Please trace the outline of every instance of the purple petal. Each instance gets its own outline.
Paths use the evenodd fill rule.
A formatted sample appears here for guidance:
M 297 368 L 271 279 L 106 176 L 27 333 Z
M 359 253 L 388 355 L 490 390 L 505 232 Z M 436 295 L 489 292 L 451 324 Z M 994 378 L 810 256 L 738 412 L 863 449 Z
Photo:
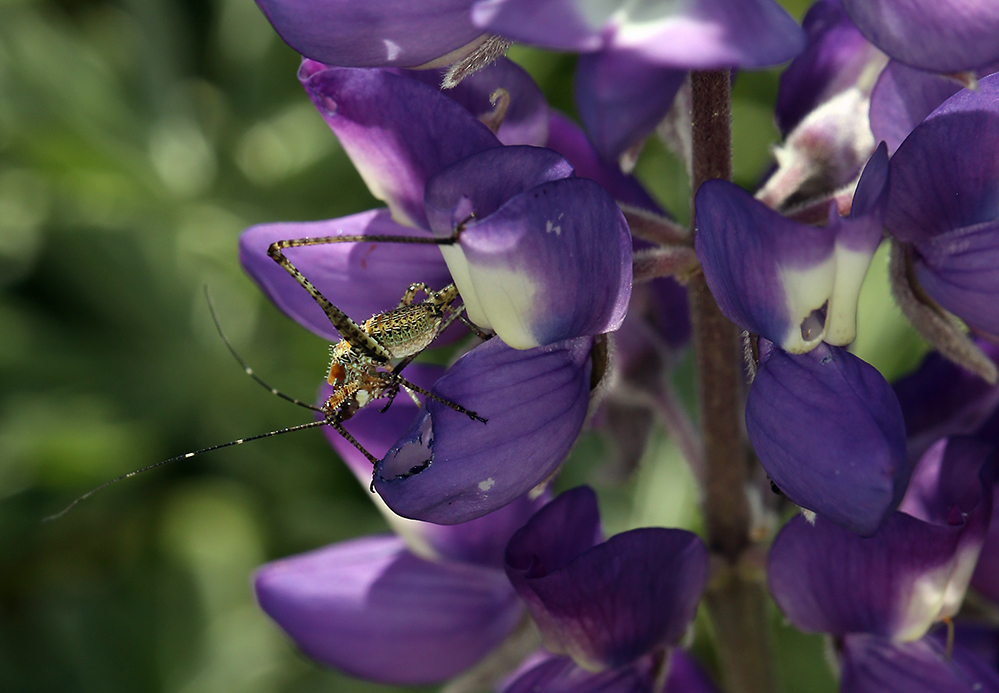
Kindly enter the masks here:
M 999 406 L 999 386 L 990 385 L 979 376 L 942 357 L 938 352 L 930 353 L 915 372 L 895 382 L 893 386 L 904 415 L 910 460 L 917 460 L 932 443 L 944 437 L 973 434 Z M 974 342 L 994 361 L 999 362 L 999 346 L 980 339 Z
M 937 235 L 931 240 L 917 245 L 918 259 L 915 265 L 915 275 L 920 285 L 940 306 L 963 319 L 969 325 L 990 334 L 999 334 L 999 218 L 992 221 L 965 227 Z
M 861 196 L 870 215 L 844 221 L 835 216 L 828 227 L 811 227 L 792 221 L 771 210 L 732 183 L 719 180 L 706 181 L 697 192 L 695 248 L 708 285 L 723 314 L 742 327 L 780 344 L 783 349 L 795 353 L 806 352 L 824 339 L 838 345 L 851 342 L 855 331 L 855 312 L 860 286 L 881 236 L 879 206 L 886 155 L 883 151 L 874 155 Z
M 471 24 L 469 14 L 470 0 L 429 0 L 416 4 L 406 0 L 373 0 L 362 4 L 341 0 L 318 3 L 312 0 L 257 0 L 257 4 L 282 38 L 294 49 L 305 56 L 328 64 L 349 67 L 418 66 L 457 50 L 476 39 L 483 32 Z
M 794 60 L 781 75 L 776 110 L 777 124 L 783 134 L 789 133 L 809 112 L 838 94 L 852 88 L 869 89 L 865 82 L 873 80 L 873 75 L 868 74 L 879 60 L 880 52 L 865 39 L 843 10 L 839 0 L 817 0 L 807 12 L 802 23 L 808 38 L 808 48 Z
M 395 308 L 410 284 L 419 281 L 439 290 L 452 281 L 438 247 L 430 245 L 365 242 L 328 244 L 286 249 L 285 254 L 318 289 L 339 308 L 359 323 L 374 314 Z M 240 260 L 245 270 L 276 305 L 294 320 L 311 331 L 332 341 L 337 341 L 339 336 L 318 304 L 295 279 L 266 254 L 268 246 L 275 241 L 301 238 L 364 234 L 426 237 L 425 233 L 395 224 L 387 210 L 379 209 L 327 221 L 263 224 L 249 228 L 240 236 Z
M 933 638 L 924 638 L 914 642 L 896 643 L 882 637 L 865 635 L 851 635 L 844 639 L 843 647 L 840 691 L 844 693 L 982 693 L 994 693 L 999 690 L 999 674 L 959 646 L 955 646 L 951 657 L 945 645 Z
M 544 146 L 548 136 L 549 109 L 544 96 L 535 82 L 523 68 L 505 57 L 463 78 L 457 86 L 442 93 L 457 102 L 477 118 L 481 119 L 493 113 L 496 107 L 490 101 L 493 93 L 498 89 L 504 89 L 510 96 L 509 107 L 496 134 L 497 138 L 505 145 L 525 145 Z M 439 88 L 445 70 L 411 70 L 404 75 L 435 88 Z
M 940 617 L 952 617 L 959 611 L 985 540 L 993 510 L 994 449 L 991 445 L 969 438 L 949 438 L 940 441 L 929 449 L 916 466 L 907 492 L 898 510 L 921 520 L 943 526 L 961 528 L 960 536 L 954 551 L 953 565 L 940 610 Z
M 373 537 L 346 542 L 265 565 L 255 575 L 255 587 L 261 608 L 276 621 L 308 656 L 358 677 L 393 684 L 422 684 L 442 681 L 473 665 L 511 632 L 521 618 L 522 608 L 504 575 L 496 570 L 469 565 L 429 562 L 410 554 L 396 537 Z
M 999 5 L 989 2 L 956 0 L 843 0 L 843 6 L 859 29 L 871 42 L 893 58 L 917 68 L 944 73 L 957 72 L 982 66 L 999 59 L 999 43 L 994 39 L 999 33 Z
M 999 513 L 995 513 L 995 507 L 999 506 L 999 485 L 993 488 L 993 514 L 991 520 L 971 582 L 972 586 L 985 597 L 999 604 Z
M 902 241 L 919 243 L 960 228 L 999 219 L 999 159 L 985 143 L 999 142 L 999 73 L 981 80 L 977 91 L 963 90 L 949 99 L 918 126 L 892 156 L 886 224 L 891 234 Z
M 788 522 L 775 539 L 769 555 L 768 580 L 771 594 L 787 618 L 800 630 L 833 634 L 866 633 L 902 640 L 919 638 L 940 614 L 943 598 L 954 569 L 954 556 L 963 528 L 926 523 L 899 511 L 889 516 L 877 534 L 869 538 L 861 537 L 818 516 L 812 525 L 800 515 Z
M 504 551 L 510 536 L 549 500 L 548 493 L 532 499 L 525 495 L 498 510 L 471 521 L 455 525 L 438 525 L 400 517 L 386 508 L 388 522 L 416 555 L 502 568 Z M 394 442 L 406 432 L 408 426 L 419 413 L 419 409 L 409 397 L 401 394 L 387 411 L 381 412 L 376 404 L 361 409 L 344 425 L 354 438 L 376 457 L 383 457 Z M 372 464 L 362 453 L 331 427 L 324 427 L 324 432 L 330 443 L 367 490 L 372 476 Z M 445 371 L 441 367 L 416 363 L 405 369 L 405 377 L 424 389 L 430 389 Z M 333 389 L 325 382 L 317 401 L 324 402 Z
M 432 400 L 378 466 L 374 487 L 390 507 L 400 515 L 443 524 L 461 523 L 484 515 L 514 500 L 547 479 L 559 466 L 580 432 L 589 401 L 591 339 L 583 338 L 527 351 L 514 350 L 494 338 L 463 356 L 432 389 L 436 395 L 474 411 L 488 420 L 485 425 Z
M 822 345 L 805 355 L 791 355 L 776 349 L 764 356 L 748 397 L 746 413 L 747 432 L 763 467 L 782 492 L 793 502 L 861 535 L 872 535 L 902 499 L 910 473 L 905 447 L 905 432 L 900 407 L 887 381 L 872 367 L 841 348 Z
M 435 174 L 449 165 L 474 153 L 501 145 L 494 135 L 468 111 L 436 89 L 389 71 L 342 68 L 319 69 L 315 64 L 305 60 L 299 74 L 305 89 L 334 133 L 374 196 L 386 202 L 398 223 L 427 228 L 423 199 L 426 183 Z
M 550 115 L 548 140 L 545 146 L 558 152 L 570 163 L 578 177 L 597 181 L 616 201 L 661 214 L 662 210 L 637 180 L 632 176 L 624 174 L 617 162 L 609 163 L 600 158 L 582 130 L 562 114 L 552 111 Z
M 512 536 L 506 552 L 506 572 L 539 626 L 550 651 L 569 654 L 580 666 L 593 670 L 621 667 L 665 645 L 675 644 L 684 633 L 695 612 L 707 578 L 707 552 L 701 540 L 688 531 L 657 528 L 638 529 L 619 534 L 592 548 L 585 546 L 592 541 L 596 509 L 595 498 L 589 489 L 578 489 L 555 499 Z
M 705 672 L 692 657 L 682 650 L 676 649 L 671 651 L 668 675 L 664 693 L 718 693 L 718 690 Z
M 870 124 L 876 140 L 886 142 L 890 151 L 894 152 L 914 128 L 947 99 L 962 89 L 957 81 L 950 77 L 913 68 L 896 61 L 890 61 L 880 75 L 871 95 L 870 114 Z
M 642 142 L 664 118 L 686 77 L 687 72 L 649 63 L 640 56 L 624 51 L 605 50 L 600 52 L 580 55 L 578 62 L 575 83 L 575 95 L 580 118 L 597 151 L 604 160 L 614 162 L 629 148 Z
M 554 151 L 531 147 L 506 147 L 472 156 L 442 172 L 427 184 L 426 207 L 432 229 L 438 237 L 449 237 L 459 225 L 465 227 L 456 246 L 442 248 L 472 322 L 493 329 L 508 345 L 522 349 L 615 330 L 623 322 L 631 289 L 631 236 L 623 214 L 607 193 L 594 182 L 572 176 L 569 164 Z
M 580 668 L 571 658 L 548 656 L 516 676 L 502 688 L 502 693 L 655 693 L 655 678 L 650 658 L 645 658 L 631 665 L 597 673 Z M 667 688 L 667 693 L 688 693 L 685 689 L 671 690 Z M 700 693 L 695 689 L 689 693 Z
M 588 53 L 608 47 L 640 53 L 648 63 L 683 69 L 710 69 L 724 67 L 757 67 L 778 64 L 792 58 L 805 47 L 804 35 L 797 23 L 776 3 L 769 0 L 694 0 L 678 8 L 675 3 L 629 5 L 623 2 L 591 3 L 587 5 L 571 0 L 553 0 L 541 3 L 531 0 L 480 0 L 473 5 L 472 18 L 478 26 L 522 42 L 553 49 Z

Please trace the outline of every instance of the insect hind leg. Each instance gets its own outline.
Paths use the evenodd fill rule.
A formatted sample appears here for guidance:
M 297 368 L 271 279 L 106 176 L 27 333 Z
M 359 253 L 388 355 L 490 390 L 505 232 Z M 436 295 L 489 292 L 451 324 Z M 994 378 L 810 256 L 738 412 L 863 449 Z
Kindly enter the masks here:
M 487 423 L 487 419 L 483 418 L 475 412 L 465 408 L 458 404 L 437 395 L 399 376 L 399 383 L 403 388 L 423 395 L 428 398 L 443 404 L 456 411 L 466 415 L 471 419 L 479 421 L 483 423 Z

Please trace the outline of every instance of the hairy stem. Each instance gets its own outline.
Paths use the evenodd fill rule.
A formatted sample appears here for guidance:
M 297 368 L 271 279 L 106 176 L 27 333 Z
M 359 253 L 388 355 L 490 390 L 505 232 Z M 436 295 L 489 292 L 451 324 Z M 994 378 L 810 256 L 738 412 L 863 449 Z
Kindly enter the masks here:
M 709 544 L 718 567 L 704 600 L 714 627 L 725 688 L 731 693 L 770 693 L 776 689 L 769 646 L 765 591 L 757 571 L 747 570 L 742 561 L 749 546 L 750 512 L 747 499 L 748 449 L 742 432 L 741 355 L 738 329 L 721 314 L 701 274 L 696 276 L 687 285 L 697 363 L 697 374 L 706 481 L 703 488 L 703 503 Z M 696 192 L 702 182 L 714 178 L 731 179 L 731 148 L 730 73 L 724 70 L 692 73 L 692 191 Z

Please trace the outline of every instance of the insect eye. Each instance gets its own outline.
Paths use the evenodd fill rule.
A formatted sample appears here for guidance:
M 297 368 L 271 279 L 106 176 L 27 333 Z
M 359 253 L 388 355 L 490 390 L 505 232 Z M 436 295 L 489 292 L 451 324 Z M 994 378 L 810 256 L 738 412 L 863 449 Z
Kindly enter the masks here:
M 329 384 L 334 387 L 339 387 L 344 385 L 346 373 L 344 368 L 341 364 L 335 363 L 331 365 L 328 380 Z

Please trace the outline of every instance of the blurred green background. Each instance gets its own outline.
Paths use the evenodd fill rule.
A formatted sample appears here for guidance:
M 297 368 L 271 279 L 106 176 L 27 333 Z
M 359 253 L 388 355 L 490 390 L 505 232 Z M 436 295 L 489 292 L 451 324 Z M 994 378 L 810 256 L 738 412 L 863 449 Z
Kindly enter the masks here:
M 279 314 L 241 272 L 235 243 L 241 230 L 255 222 L 330 218 L 374 207 L 375 203 L 296 81 L 298 57 L 278 39 L 252 0 L 0 0 L 0 691 L 385 691 L 322 669 L 303 659 L 255 606 L 249 584 L 251 571 L 262 562 L 386 527 L 366 495 L 316 431 L 294 434 L 197 457 L 110 487 L 53 524 L 40 522 L 80 494 L 114 476 L 187 451 L 309 420 L 305 412 L 271 396 L 245 376 L 215 334 L 201 287 L 209 286 L 223 326 L 238 350 L 263 378 L 296 397 L 312 399 L 327 363 L 327 345 Z M 604 499 L 611 529 L 653 521 L 696 526 L 696 502 L 684 469 L 667 440 L 655 448 L 663 461 Z M 769 146 L 778 138 L 771 119 L 777 72 L 742 75 L 735 88 L 736 173 L 749 186 L 767 166 Z M 878 289 L 864 309 L 879 316 L 860 349 L 890 376 L 911 365 L 920 348 L 912 339 L 899 340 L 900 322 Z M 680 217 L 686 217 L 688 191 L 678 164 L 653 143 L 639 168 L 649 185 Z M 529 68 L 558 107 L 571 110 L 571 59 L 517 48 L 513 55 Z M 791 682 L 788 690 L 829 690 L 828 676 L 818 686 Z M 822 650 L 814 639 L 805 645 L 816 662 Z M 787 4 L 799 18 L 806 3 Z M 895 342 L 906 347 L 889 353 L 883 345 Z

